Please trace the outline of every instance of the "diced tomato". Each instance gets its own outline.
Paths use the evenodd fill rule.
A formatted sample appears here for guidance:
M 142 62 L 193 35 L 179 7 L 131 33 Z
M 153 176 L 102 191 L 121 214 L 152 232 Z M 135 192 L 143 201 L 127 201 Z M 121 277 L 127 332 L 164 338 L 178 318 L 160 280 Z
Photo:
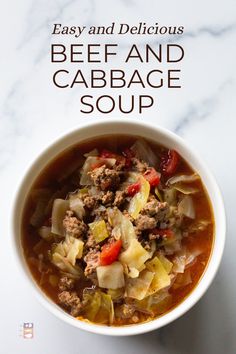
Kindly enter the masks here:
M 134 196 L 137 192 L 139 192 L 141 188 L 141 183 L 139 182 L 135 182 L 137 183 L 134 183 L 128 186 L 126 190 L 128 195 L 130 196 Z
M 174 174 L 177 168 L 179 161 L 179 157 L 178 153 L 174 150 L 169 150 L 161 156 L 161 161 L 160 166 L 161 170 L 164 175 L 169 176 Z
M 111 264 L 115 261 L 116 261 L 120 252 L 122 244 L 122 240 L 118 240 L 111 243 L 108 243 L 102 247 L 102 249 L 100 259 L 100 264 L 103 265 L 107 265 Z
M 174 235 L 173 231 L 170 229 L 155 229 L 151 230 L 151 233 L 156 235 L 163 236 L 167 238 L 172 238 Z
M 149 182 L 150 186 L 153 187 L 158 185 L 160 181 L 161 174 L 157 172 L 154 168 L 149 168 L 143 175 L 145 179 Z

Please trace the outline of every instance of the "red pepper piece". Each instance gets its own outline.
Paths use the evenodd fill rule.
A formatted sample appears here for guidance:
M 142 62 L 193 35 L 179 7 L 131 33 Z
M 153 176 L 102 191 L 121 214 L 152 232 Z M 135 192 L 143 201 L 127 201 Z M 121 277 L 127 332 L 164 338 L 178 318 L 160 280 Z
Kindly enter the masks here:
M 135 182 L 137 183 L 134 183 L 128 186 L 126 192 L 127 190 L 127 194 L 130 196 L 134 196 L 137 192 L 139 192 L 141 188 L 141 183 L 139 182 Z
M 122 244 L 122 241 L 120 240 L 116 240 L 118 241 L 113 241 L 115 242 L 105 244 L 102 248 L 100 259 L 100 264 L 104 266 L 104 265 L 108 265 L 114 263 L 112 262 L 116 261 L 120 252 Z
M 158 185 L 160 181 L 161 174 L 158 172 L 153 168 L 149 168 L 143 175 L 144 177 L 149 183 L 151 187 L 154 187 Z
M 179 161 L 179 157 L 178 153 L 174 150 L 169 150 L 161 156 L 161 159 L 160 168 L 162 172 L 165 176 L 169 176 L 174 174 L 178 166 Z

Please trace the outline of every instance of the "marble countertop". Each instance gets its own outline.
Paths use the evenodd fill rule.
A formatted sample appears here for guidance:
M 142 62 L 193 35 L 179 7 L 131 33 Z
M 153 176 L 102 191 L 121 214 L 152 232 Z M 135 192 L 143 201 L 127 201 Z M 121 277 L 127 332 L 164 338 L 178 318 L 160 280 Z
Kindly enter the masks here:
M 145 353 L 176 354 L 234 354 L 236 350 L 236 299 L 235 282 L 236 260 L 235 254 L 236 244 L 235 232 L 236 226 L 235 209 L 236 153 L 236 72 L 235 68 L 236 58 L 236 0 L 215 1 L 211 0 L 187 1 L 121 0 L 76 0 L 39 1 L 23 0 L 1 3 L 0 19 L 3 51 L 1 56 L 0 117 L 1 220 L 0 257 L 1 280 L 0 303 L 1 312 L 0 335 L 0 351 L 5 354 L 52 353 L 58 354 L 93 353 L 108 353 L 141 354 Z M 164 126 L 185 138 L 207 163 L 218 181 L 224 197 L 228 222 L 227 241 L 222 263 L 213 284 L 196 306 L 181 318 L 169 325 L 152 333 L 126 338 L 108 338 L 83 332 L 63 323 L 45 310 L 34 298 L 16 266 L 11 247 L 10 223 L 12 203 L 17 187 L 30 163 L 44 148 L 65 131 L 78 127 L 82 122 L 102 119 L 101 115 L 82 115 L 78 109 L 78 100 L 81 90 L 58 90 L 52 85 L 51 76 L 54 69 L 50 63 L 50 48 L 52 23 L 60 23 L 81 25 L 108 24 L 114 21 L 135 24 L 139 22 L 184 25 L 185 31 L 178 41 L 185 49 L 185 58 L 182 64 L 183 89 L 171 91 L 164 89 L 154 93 L 159 103 L 143 115 L 130 114 L 130 118 L 149 121 Z M 26 340 L 21 337 L 21 327 L 24 322 L 34 322 L 34 339 Z M 124 39 L 118 38 L 122 50 L 135 40 L 127 35 Z M 134 39 L 141 45 L 157 40 L 146 36 Z M 115 58 L 112 66 L 120 64 Z M 110 117 L 119 116 L 115 111 Z

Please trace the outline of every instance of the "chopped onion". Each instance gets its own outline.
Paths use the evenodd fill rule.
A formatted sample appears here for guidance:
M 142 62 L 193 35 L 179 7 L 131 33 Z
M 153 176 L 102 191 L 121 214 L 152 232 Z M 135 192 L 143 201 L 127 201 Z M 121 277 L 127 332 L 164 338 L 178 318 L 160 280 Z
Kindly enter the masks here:
M 190 196 L 186 195 L 185 195 L 181 201 L 179 202 L 178 206 L 178 210 L 180 214 L 184 215 L 189 218 L 194 219 L 195 217 L 195 210 L 192 198 Z

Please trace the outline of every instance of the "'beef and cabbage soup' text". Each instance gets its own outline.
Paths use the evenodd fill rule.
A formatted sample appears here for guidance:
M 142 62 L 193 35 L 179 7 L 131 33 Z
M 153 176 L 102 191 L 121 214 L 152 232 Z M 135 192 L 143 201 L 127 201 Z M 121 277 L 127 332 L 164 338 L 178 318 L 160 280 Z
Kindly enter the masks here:
M 77 145 L 61 154 L 45 168 L 31 189 L 25 205 L 22 226 L 22 241 L 25 257 L 32 274 L 40 287 L 51 299 L 72 316 L 79 320 L 84 320 L 96 323 L 115 326 L 138 323 L 151 320 L 166 313 L 180 303 L 195 287 L 206 268 L 211 252 L 214 235 L 214 223 L 212 209 L 206 192 L 198 175 L 177 152 L 139 138 L 113 135 L 98 138 Z

